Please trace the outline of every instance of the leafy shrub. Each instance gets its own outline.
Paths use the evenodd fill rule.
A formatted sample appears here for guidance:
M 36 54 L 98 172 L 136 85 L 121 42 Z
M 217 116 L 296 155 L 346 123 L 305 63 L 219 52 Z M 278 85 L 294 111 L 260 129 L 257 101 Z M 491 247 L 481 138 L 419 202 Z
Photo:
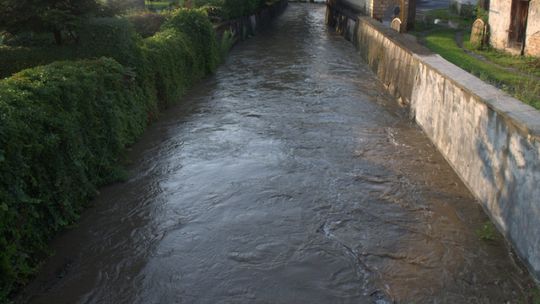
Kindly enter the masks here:
M 147 11 L 143 11 L 141 12 L 133 13 L 126 16 L 127 20 L 128 20 L 133 24 L 135 29 L 138 34 L 145 38 L 152 36 L 157 32 L 158 32 L 161 26 L 166 20 L 168 16 L 166 13 L 158 13 Z
M 29 279 L 35 270 L 50 238 L 57 231 L 74 221 L 85 204 L 96 192 L 97 187 L 113 180 L 119 175 L 118 160 L 122 155 L 125 147 L 134 141 L 143 131 L 149 120 L 155 114 L 158 102 L 166 104 L 177 101 L 192 83 L 215 69 L 220 59 L 220 50 L 211 24 L 203 11 L 182 9 L 174 12 L 156 35 L 143 40 L 127 20 L 120 18 L 102 18 L 90 20 L 81 26 L 79 32 L 79 44 L 70 48 L 64 47 L 65 53 L 51 51 L 40 58 L 33 48 L 19 58 L 32 58 L 32 62 L 41 64 L 59 57 L 72 58 L 94 58 L 100 56 L 113 57 L 58 62 L 25 70 L 0 81 L 0 274 L 0 302 Z M 0 53 L 14 51 L 0 49 Z
M 154 67 L 152 70 L 153 80 L 156 87 L 157 96 L 161 106 L 164 107 L 167 103 L 175 101 L 184 94 L 194 81 L 198 80 L 205 74 L 204 61 L 201 60 L 202 57 L 197 55 L 192 42 L 186 34 L 181 31 L 174 29 L 166 29 L 145 40 L 144 49 L 150 66 Z
M 223 9 L 225 13 L 225 17 L 228 19 L 238 18 L 239 17 L 252 14 L 263 7 L 265 3 L 264 0 L 224 0 Z
M 216 35 L 212 25 L 208 19 L 204 11 L 199 9 L 195 10 L 191 9 L 178 9 L 172 13 L 171 17 L 162 27 L 163 30 L 172 29 L 185 33 L 193 45 L 194 50 L 194 54 L 196 57 L 195 64 L 202 64 L 204 68 L 204 73 L 210 73 L 214 71 L 219 62 L 219 49 L 217 44 Z
M 98 58 L 104 56 L 113 58 L 121 63 L 135 68 L 143 65 L 142 58 L 142 54 L 139 46 L 142 41 L 141 37 L 137 34 L 133 25 L 126 18 L 110 17 L 88 19 L 80 24 L 77 31 L 77 37 L 78 43 L 60 46 L 53 45 L 49 45 L 41 47 L 20 47 L 0 46 L 0 77 L 6 77 L 23 69 L 46 64 L 60 60 Z
M 77 52 L 79 57 L 86 58 L 98 58 L 102 56 L 112 57 L 121 63 L 131 66 L 141 65 L 141 53 L 139 49 L 139 45 L 142 41 L 141 37 L 137 34 L 133 25 L 126 18 L 112 17 L 106 17 L 102 18 L 93 18 L 83 23 L 78 31 L 78 39 Z
M 132 71 L 113 60 L 103 58 L 91 61 L 57 62 L 49 65 L 23 71 L 10 78 L 0 81 L 0 159 L 0 249 L 0 300 L 14 287 L 24 284 L 38 263 L 36 255 L 44 250 L 47 241 L 53 233 L 75 220 L 84 203 L 95 194 L 96 187 L 112 180 L 117 169 L 117 162 L 125 146 L 131 143 L 142 133 L 147 122 L 145 96 L 133 77 Z
M 224 59 L 227 54 L 234 44 L 236 40 L 232 31 L 228 30 L 227 30 L 222 33 L 220 48 L 222 58 Z
M 224 5 L 224 1 L 226 0 L 193 0 L 192 3 L 193 6 L 197 8 L 204 7 L 202 6 L 207 6 L 220 7 Z
M 47 47 L 22 47 L 0 46 L 0 78 L 4 78 L 24 69 L 46 64 L 56 61 L 70 59 L 76 57 L 76 50 L 71 47 L 51 45 Z

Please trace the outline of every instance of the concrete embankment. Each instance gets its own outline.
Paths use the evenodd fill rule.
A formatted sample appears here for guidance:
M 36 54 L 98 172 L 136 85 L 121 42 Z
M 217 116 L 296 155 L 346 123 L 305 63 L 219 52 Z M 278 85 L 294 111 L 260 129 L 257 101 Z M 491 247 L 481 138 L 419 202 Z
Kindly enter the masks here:
M 327 23 L 333 26 L 357 47 L 361 56 L 378 76 L 390 93 L 410 109 L 411 116 L 421 127 L 484 207 L 490 217 L 528 267 L 535 278 L 540 280 L 540 112 L 475 77 L 421 46 L 411 37 L 396 32 L 369 18 L 352 14 L 335 6 L 328 6 Z

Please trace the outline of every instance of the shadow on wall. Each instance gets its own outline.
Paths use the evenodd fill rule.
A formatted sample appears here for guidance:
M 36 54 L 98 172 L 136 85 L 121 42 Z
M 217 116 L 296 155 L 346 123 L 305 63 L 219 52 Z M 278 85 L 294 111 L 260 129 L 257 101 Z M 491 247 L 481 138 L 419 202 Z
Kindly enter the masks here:
M 477 135 L 476 148 L 481 164 L 481 174 L 489 184 L 487 189 L 481 189 L 485 197 L 481 198 L 488 214 L 507 238 L 513 243 L 516 250 L 524 262 L 537 278 L 540 277 L 540 232 L 535 222 L 540 216 L 540 205 L 536 194 L 539 186 L 534 182 L 540 180 L 540 166 L 538 162 L 540 158 L 540 146 L 522 136 L 510 127 L 506 123 L 497 112 L 488 109 L 487 133 L 482 137 Z

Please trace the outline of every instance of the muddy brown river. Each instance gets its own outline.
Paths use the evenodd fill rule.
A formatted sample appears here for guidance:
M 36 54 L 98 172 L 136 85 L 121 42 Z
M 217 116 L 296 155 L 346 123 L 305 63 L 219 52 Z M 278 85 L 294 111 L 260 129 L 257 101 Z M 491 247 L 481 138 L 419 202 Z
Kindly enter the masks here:
M 479 231 L 488 220 L 481 207 L 420 129 L 408 118 L 406 109 L 401 109 L 357 54 L 353 46 L 324 25 L 324 5 L 290 4 L 287 10 L 265 31 L 237 46 L 215 75 L 202 82 L 178 105 L 167 110 L 130 151 L 129 180 L 103 189 L 77 226 L 59 236 L 52 245 L 56 254 L 45 263 L 41 272 L 20 298 L 20 302 L 39 303 L 488 303 L 523 303 L 530 281 L 500 236 L 490 241 Z

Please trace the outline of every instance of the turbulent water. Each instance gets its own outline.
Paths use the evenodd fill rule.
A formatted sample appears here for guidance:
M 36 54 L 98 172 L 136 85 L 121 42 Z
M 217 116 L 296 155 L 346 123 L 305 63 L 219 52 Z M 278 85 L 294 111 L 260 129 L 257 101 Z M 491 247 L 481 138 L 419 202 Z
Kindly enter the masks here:
M 41 273 L 22 295 L 21 302 L 40 303 L 443 303 L 503 303 L 523 300 L 523 290 L 530 282 L 525 273 L 515 262 L 500 236 L 487 242 L 488 231 L 480 231 L 488 220 L 481 208 L 435 148 L 385 90 L 351 45 L 324 25 L 324 6 L 291 4 L 270 28 L 236 47 L 216 74 L 195 88 L 179 105 L 168 110 L 131 151 L 129 181 L 105 188 L 77 226 L 57 238 L 52 245 L 57 254 L 46 262 Z

